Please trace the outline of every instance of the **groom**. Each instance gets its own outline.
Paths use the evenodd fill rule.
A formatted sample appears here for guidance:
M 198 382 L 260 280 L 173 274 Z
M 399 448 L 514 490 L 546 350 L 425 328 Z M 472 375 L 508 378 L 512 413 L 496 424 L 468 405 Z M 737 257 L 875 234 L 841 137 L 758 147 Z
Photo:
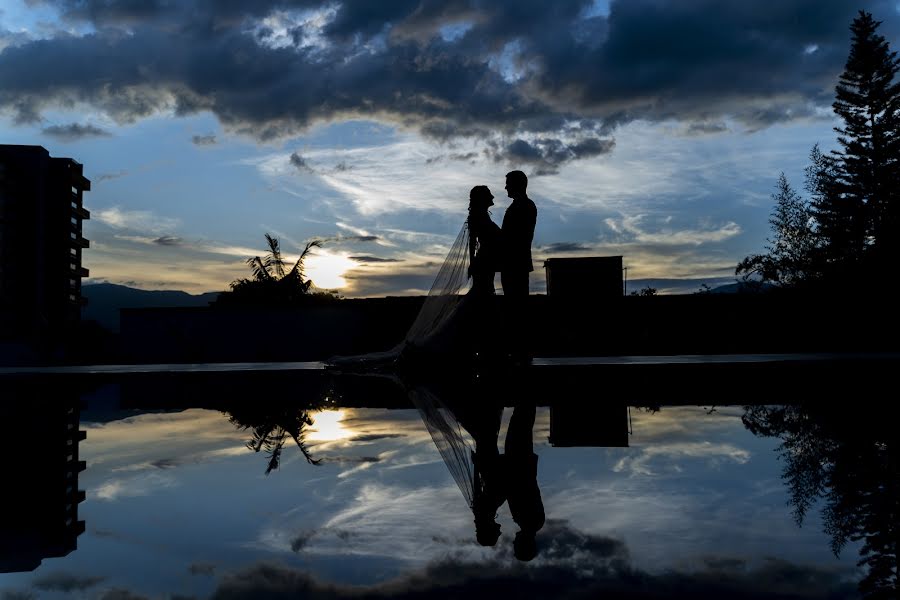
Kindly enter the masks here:
M 529 292 L 529 275 L 533 268 L 531 253 L 531 246 L 536 223 L 537 212 L 535 204 L 527 195 L 527 176 L 521 171 L 515 170 L 506 174 L 506 185 L 507 195 L 513 200 L 505 213 L 502 224 L 502 240 L 503 248 L 501 266 L 501 283 L 507 307 L 507 338 L 511 345 L 514 359 L 527 361 L 530 355 L 524 334 L 527 320 L 526 308 Z

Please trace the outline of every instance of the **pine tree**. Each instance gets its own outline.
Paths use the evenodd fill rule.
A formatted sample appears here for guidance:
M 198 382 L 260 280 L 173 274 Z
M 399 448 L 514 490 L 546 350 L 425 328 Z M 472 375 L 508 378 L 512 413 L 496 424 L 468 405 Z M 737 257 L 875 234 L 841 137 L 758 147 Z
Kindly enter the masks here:
M 754 273 L 763 281 L 786 286 L 794 286 L 810 278 L 813 274 L 813 261 L 817 240 L 813 225 L 813 214 L 808 203 L 794 191 L 783 172 L 776 186 L 777 191 L 772 196 L 775 206 L 769 220 L 773 233 L 766 246 L 767 254 L 750 256 L 741 261 L 736 270 L 736 275 L 744 274 L 745 279 Z
M 854 229 L 860 226 L 861 219 L 854 219 L 854 215 L 861 217 L 850 202 L 842 201 L 838 194 L 836 161 L 833 155 L 822 153 L 819 147 L 816 143 L 811 150 L 809 155 L 810 163 L 805 169 L 805 187 L 810 199 L 810 210 L 815 223 L 816 247 L 810 261 L 817 276 L 828 273 L 845 260 L 853 240 L 859 240 L 864 236 Z
M 897 236 L 898 193 L 897 189 L 900 146 L 898 135 L 898 111 L 900 107 L 900 84 L 894 82 L 894 76 L 900 68 L 900 63 L 883 36 L 876 33 L 880 22 L 873 19 L 871 14 L 861 10 L 851 25 L 852 43 L 845 69 L 836 88 L 835 112 L 844 122 L 844 127 L 835 128 L 842 149 L 834 152 L 836 171 L 836 192 L 828 198 L 826 212 L 840 216 L 847 221 L 841 229 L 850 238 L 834 240 L 844 246 L 842 250 L 846 258 L 852 260 L 860 258 L 868 245 L 882 251 L 895 244 Z

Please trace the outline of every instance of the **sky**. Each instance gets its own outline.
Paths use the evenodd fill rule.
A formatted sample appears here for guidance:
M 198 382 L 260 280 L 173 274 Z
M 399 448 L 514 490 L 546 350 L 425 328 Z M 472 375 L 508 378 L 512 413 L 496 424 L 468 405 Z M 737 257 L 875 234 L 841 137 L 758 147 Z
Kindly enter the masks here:
M 295 446 L 286 445 L 280 468 L 265 476 L 266 457 L 245 447 L 250 434 L 235 427 L 218 411 L 196 409 L 140 414 L 94 421 L 89 402 L 79 427 L 88 435 L 79 445 L 79 455 L 88 465 L 77 481 L 88 497 L 78 508 L 87 528 L 68 557 L 46 559 L 35 572 L 0 574 L 0 598 L 257 598 L 276 591 L 291 597 L 421 596 L 442 591 L 448 597 L 495 597 L 497 587 L 554 590 L 551 597 L 569 597 L 593 588 L 597 597 L 620 587 L 664 594 L 675 586 L 694 598 L 725 597 L 739 589 L 743 597 L 855 597 L 857 546 L 851 543 L 839 556 L 833 555 L 816 506 L 800 529 L 793 521 L 774 439 L 754 437 L 741 423 L 741 407 L 663 407 L 658 413 L 633 409 L 629 448 L 562 448 L 549 445 L 550 409 L 539 409 L 534 429 L 540 489 L 547 520 L 538 537 L 540 552 L 532 562 L 521 564 L 512 557 L 512 538 L 518 529 L 505 505 L 500 510 L 501 537 L 494 548 L 476 544 L 471 512 L 416 410 L 331 409 L 315 413 L 305 441 L 320 465 L 309 465 Z M 503 440 L 511 409 L 506 410 L 499 440 Z
M 395 2 L 283 0 L 6 0 L 0 7 L 0 143 L 39 145 L 82 163 L 92 186 L 84 201 L 92 216 L 83 229 L 93 245 L 83 256 L 92 281 L 197 293 L 227 289 L 232 280 L 250 275 L 244 260 L 265 252 L 264 234 L 277 236 L 288 259 L 295 259 L 308 240 L 323 240 L 305 266 L 315 285 L 349 297 L 424 294 L 466 217 L 469 189 L 487 184 L 496 196 L 492 216 L 499 223 L 507 206 L 504 174 L 518 168 L 529 176 L 528 192 L 538 208 L 531 290 L 544 291 L 543 258 L 622 255 L 628 279 L 682 279 L 661 291 L 696 291 L 703 282 L 727 282 L 741 258 L 764 250 L 776 181 L 781 171 L 800 190 L 809 151 L 816 142 L 826 151 L 837 145 L 831 103 L 850 45 L 849 23 L 861 8 L 883 22 L 880 31 L 895 47 L 900 25 L 897 3 L 883 0 L 783 0 L 775 4 L 731 0 L 399 0 Z

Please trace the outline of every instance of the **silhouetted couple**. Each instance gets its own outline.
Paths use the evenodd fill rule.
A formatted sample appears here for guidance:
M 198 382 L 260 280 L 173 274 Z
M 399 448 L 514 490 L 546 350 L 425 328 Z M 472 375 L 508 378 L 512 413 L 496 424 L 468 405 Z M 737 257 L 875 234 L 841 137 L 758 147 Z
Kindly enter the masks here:
M 514 553 L 519 560 L 528 561 L 537 555 L 536 533 L 544 526 L 545 514 L 537 479 L 538 456 L 533 452 L 533 428 L 536 412 L 535 403 L 519 396 L 508 426 L 502 455 L 497 448 L 503 406 L 488 399 L 477 404 L 469 403 L 458 410 L 459 421 L 475 440 L 475 448 L 472 457 L 474 475 L 472 508 L 477 540 L 482 546 L 495 546 L 502 529 L 496 520 L 497 511 L 506 501 L 514 521 L 519 528 L 513 543 Z
M 488 210 L 493 204 L 493 196 L 487 186 L 475 186 L 470 192 L 469 215 L 440 269 L 429 293 L 403 341 L 389 350 L 360 355 L 331 357 L 328 362 L 331 368 L 362 370 L 394 369 L 416 372 L 445 369 L 449 364 L 470 362 L 474 354 L 488 357 L 492 363 L 499 358 L 509 358 L 513 365 L 527 364 L 531 359 L 528 345 L 526 308 L 529 290 L 529 275 L 532 270 L 531 245 L 535 228 L 537 211 L 534 203 L 527 195 L 527 177 L 522 171 L 512 171 L 506 175 L 506 192 L 512 200 L 500 227 L 493 222 Z M 494 277 L 499 270 L 504 294 L 502 304 L 502 329 L 497 332 L 494 323 Z M 459 295 L 467 282 L 467 275 L 473 280 L 468 293 Z
M 527 317 L 526 308 L 529 291 L 529 275 L 533 268 L 531 249 L 537 215 L 536 205 L 527 195 L 527 176 L 521 171 L 511 171 L 506 176 L 506 191 L 512 202 L 505 212 L 501 228 L 494 223 L 488 211 L 494 197 L 487 186 L 475 186 L 470 193 L 468 225 L 469 229 L 469 272 L 472 282 L 469 294 L 474 302 L 473 332 L 477 351 L 492 354 L 502 350 L 516 362 L 526 362 L 531 358 L 525 334 Z M 503 309 L 504 338 L 507 344 L 498 344 L 490 326 L 490 308 L 494 292 L 494 280 L 497 270 L 501 275 L 501 284 L 504 296 Z

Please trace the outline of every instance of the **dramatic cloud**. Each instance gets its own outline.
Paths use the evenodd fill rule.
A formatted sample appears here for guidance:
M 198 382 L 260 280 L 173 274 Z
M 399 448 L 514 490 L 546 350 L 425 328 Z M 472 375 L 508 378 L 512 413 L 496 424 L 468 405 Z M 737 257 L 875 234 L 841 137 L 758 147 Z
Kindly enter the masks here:
M 194 145 L 200 146 L 204 146 L 213 145 L 217 144 L 216 136 L 212 134 L 207 135 L 196 135 L 192 136 L 191 140 Z
M 508 545 L 498 547 L 495 558 L 476 562 L 451 558 L 429 564 L 423 569 L 400 578 L 374 585 L 353 587 L 322 582 L 306 572 L 278 565 L 264 563 L 224 577 L 211 597 L 216 600 L 268 597 L 309 597 L 335 600 L 370 598 L 496 598 L 498 589 L 510 597 L 585 598 L 589 597 L 648 598 L 669 597 L 675 589 L 680 596 L 705 599 L 735 597 L 749 600 L 768 598 L 856 598 L 855 584 L 840 571 L 812 568 L 773 559 L 752 568 L 740 559 L 711 561 L 705 568 L 691 573 L 667 572 L 654 575 L 631 566 L 627 549 L 621 540 L 574 531 L 564 521 L 548 521 L 538 540 L 541 554 L 526 567 L 516 562 Z M 296 550 L 303 549 L 312 534 L 304 533 L 295 539 Z
M 63 142 L 73 142 L 81 139 L 93 137 L 107 137 L 111 135 L 110 133 L 93 125 L 83 125 L 76 123 L 72 123 L 67 125 L 56 125 L 47 127 L 42 130 L 42 133 Z
M 817 117 L 829 111 L 836 77 L 843 67 L 849 42 L 848 26 L 858 9 L 868 9 L 885 22 L 882 32 L 892 40 L 900 25 L 893 1 L 786 0 L 775 6 L 731 0 L 611 0 L 608 14 L 597 14 L 589 0 L 547 2 L 504 0 L 498 2 L 411 0 L 377 4 L 348 0 L 325 6 L 308 0 L 145 2 L 126 0 L 49 0 L 70 22 L 93 25 L 93 33 L 82 35 L 61 32 L 47 39 L 18 40 L 0 52 L 0 102 L 19 123 L 34 122 L 46 109 L 87 105 L 124 124 L 168 110 L 183 115 L 210 110 L 225 128 L 265 140 L 290 136 L 318 122 L 360 117 L 391 122 L 439 140 L 473 138 L 490 142 L 492 159 L 533 166 L 537 174 L 553 172 L 564 162 L 607 153 L 613 148 L 612 132 L 622 124 L 638 120 L 683 120 L 691 133 L 710 132 L 726 117 L 752 130 L 780 122 Z

